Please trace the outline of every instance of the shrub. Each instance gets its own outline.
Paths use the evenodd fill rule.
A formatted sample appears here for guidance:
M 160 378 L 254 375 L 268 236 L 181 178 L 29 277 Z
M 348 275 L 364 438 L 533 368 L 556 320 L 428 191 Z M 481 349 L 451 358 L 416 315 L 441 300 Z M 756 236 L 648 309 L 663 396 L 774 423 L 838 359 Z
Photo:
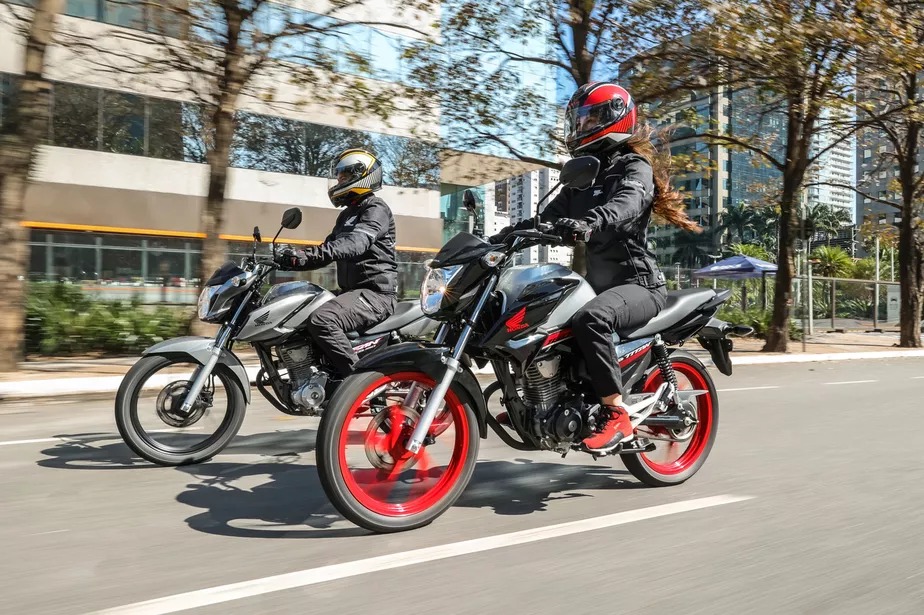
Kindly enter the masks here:
M 98 301 L 85 296 L 77 286 L 61 283 L 39 283 L 30 285 L 26 307 L 25 345 L 27 353 L 44 355 L 94 353 L 116 354 L 137 352 L 159 341 L 188 333 L 192 314 L 190 310 L 161 307 L 150 309 L 144 308 L 136 301 L 129 303 Z

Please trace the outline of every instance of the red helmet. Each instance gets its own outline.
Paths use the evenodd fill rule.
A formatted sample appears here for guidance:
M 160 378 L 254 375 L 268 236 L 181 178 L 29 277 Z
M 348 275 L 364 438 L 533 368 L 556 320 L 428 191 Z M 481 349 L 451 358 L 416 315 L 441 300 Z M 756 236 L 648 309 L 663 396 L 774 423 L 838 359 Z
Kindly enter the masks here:
M 636 131 L 637 113 L 634 102 L 627 90 L 615 84 L 603 82 L 594 82 L 583 85 L 573 94 L 566 107 L 565 122 L 565 137 L 566 145 L 571 154 L 605 152 L 627 140 Z

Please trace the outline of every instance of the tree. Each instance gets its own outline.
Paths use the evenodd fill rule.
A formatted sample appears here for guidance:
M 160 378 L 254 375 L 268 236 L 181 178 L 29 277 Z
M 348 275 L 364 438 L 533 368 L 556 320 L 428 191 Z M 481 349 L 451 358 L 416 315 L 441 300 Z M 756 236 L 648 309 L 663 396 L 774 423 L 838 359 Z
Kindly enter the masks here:
M 728 232 L 728 243 L 731 244 L 736 238 L 738 242 L 743 242 L 748 239 L 747 234 L 754 229 L 756 218 L 754 209 L 746 202 L 732 203 L 722 214 L 721 223 L 721 228 Z
M 417 66 L 415 76 L 427 84 L 430 98 L 420 97 L 423 104 L 440 106 L 443 130 L 438 139 L 444 149 L 510 154 L 522 161 L 559 169 L 565 152 L 562 135 L 562 105 L 576 88 L 595 79 L 613 79 L 620 63 L 652 45 L 672 37 L 697 23 L 695 18 L 678 3 L 655 0 L 529 0 L 511 5 L 480 0 L 448 0 L 440 5 L 443 14 L 442 45 L 452 53 L 435 53 L 423 45 L 409 54 Z M 584 244 L 575 246 L 572 268 L 584 272 Z M 505 168 L 493 170 L 502 178 Z
M 388 119 L 395 111 L 410 106 L 407 97 L 412 88 L 404 84 L 388 85 L 342 74 L 344 64 L 364 76 L 372 76 L 372 59 L 352 50 L 348 44 L 356 26 L 387 26 L 424 35 L 429 26 L 427 10 L 435 0 L 422 0 L 396 12 L 395 20 L 345 20 L 341 18 L 361 8 L 365 0 L 343 0 L 329 4 L 323 13 L 306 12 L 288 4 L 259 0 L 194 0 L 188 3 L 145 3 L 156 16 L 150 32 L 136 32 L 124 42 L 114 41 L 97 66 L 128 79 L 145 79 L 156 83 L 165 92 L 183 93 L 196 99 L 202 114 L 196 122 L 202 128 L 201 147 L 209 172 L 207 194 L 201 214 L 201 230 L 204 234 L 200 277 L 204 280 L 226 260 L 227 246 L 220 237 L 225 215 L 225 196 L 235 143 L 253 141 L 263 145 L 241 155 L 254 157 L 257 165 L 271 163 L 291 172 L 326 170 L 329 160 L 318 165 L 307 153 L 303 138 L 291 122 L 281 119 L 255 118 L 239 111 L 242 100 L 259 101 L 271 108 L 281 109 L 306 103 L 336 105 L 342 112 Z M 276 101 L 278 91 L 293 85 L 310 92 L 310 98 L 302 101 Z M 67 41 L 76 52 L 86 51 L 87 44 L 77 35 Z M 269 130 L 280 137 L 267 144 L 264 138 Z M 343 51 L 333 50 L 341 39 L 345 42 Z
M 921 347 L 921 325 L 924 283 L 924 228 L 920 222 L 924 203 L 924 171 L 921 167 L 920 153 L 924 136 L 924 79 L 922 75 L 924 51 L 924 13 L 920 3 L 889 0 L 876 16 L 868 17 L 869 27 L 880 35 L 878 44 L 865 49 L 858 79 L 862 86 L 858 107 L 858 119 L 865 129 L 860 138 L 872 136 L 886 141 L 887 149 L 878 153 L 880 168 L 898 169 L 898 175 L 884 194 L 869 194 L 863 189 L 858 190 L 864 197 L 896 209 L 902 215 L 899 227 L 900 334 L 899 345 L 903 347 Z M 861 184 L 873 178 L 861 178 Z
M 675 234 L 674 241 L 675 250 L 673 254 L 673 260 L 682 264 L 686 267 L 691 269 L 701 265 L 713 244 L 711 236 L 707 234 L 685 231 L 679 231 Z
M 742 137 L 715 125 L 702 133 L 705 138 L 752 154 L 782 174 L 779 202 L 779 234 L 773 312 L 763 351 L 783 352 L 787 347 L 792 293 L 794 242 L 797 235 L 797 211 L 809 168 L 852 133 L 843 111 L 852 107 L 853 75 L 857 67 L 857 49 L 875 43 L 875 38 L 860 20 L 870 8 L 870 2 L 843 0 L 757 0 L 730 4 L 721 0 L 704 0 L 693 3 L 712 18 L 709 24 L 690 37 L 680 37 L 646 55 L 646 66 L 656 67 L 645 76 L 650 95 L 666 98 L 673 92 L 687 93 L 705 88 L 724 88 L 731 92 L 750 92 L 753 99 L 753 113 L 760 117 L 775 115 L 783 120 L 778 138 L 765 133 Z M 826 147 L 812 148 L 816 137 L 826 133 Z
M 852 219 L 850 213 L 844 209 L 832 207 L 823 203 L 817 203 L 812 206 L 805 208 L 804 219 L 807 240 L 817 234 L 823 234 L 829 247 L 832 238 L 836 238 L 841 228 L 846 225 L 851 223 Z
M 4 290 L 0 295 L 0 361 L 0 371 L 14 371 L 23 352 L 23 342 L 25 283 L 28 271 L 28 230 L 21 225 L 24 215 L 26 190 L 37 147 L 47 135 L 51 86 L 45 74 L 46 52 L 54 37 L 56 20 L 63 6 L 63 0 L 37 0 L 32 10 L 5 6 L 6 11 L 23 19 L 24 57 L 23 76 L 16 94 L 12 118 L 0 128 L 0 243 L 5 247 L 0 253 L 0 277 Z
M 853 262 L 848 253 L 839 247 L 821 246 L 813 251 L 811 255 L 812 259 L 817 262 L 813 266 L 815 271 L 822 276 L 832 278 L 843 277 L 851 273 L 854 267 Z M 836 284 L 834 280 L 829 280 L 830 298 L 831 322 L 832 330 L 835 326 L 836 306 Z

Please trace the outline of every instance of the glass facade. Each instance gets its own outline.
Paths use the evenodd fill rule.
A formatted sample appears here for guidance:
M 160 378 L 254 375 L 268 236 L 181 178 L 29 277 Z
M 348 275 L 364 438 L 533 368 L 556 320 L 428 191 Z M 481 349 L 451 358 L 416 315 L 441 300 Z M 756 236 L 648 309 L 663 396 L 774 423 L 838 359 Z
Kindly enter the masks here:
M 731 93 L 731 102 L 729 131 L 739 137 L 749 138 L 759 134 L 763 140 L 769 139 L 769 151 L 779 159 L 785 154 L 785 119 L 779 111 L 773 110 L 768 111 L 755 90 L 742 90 Z M 758 204 L 775 194 L 781 188 L 781 174 L 779 170 L 771 166 L 760 156 L 751 152 L 731 151 L 729 155 L 730 201 L 733 205 L 742 202 Z
M 50 143 L 56 146 L 100 151 L 198 163 L 203 163 L 212 135 L 208 118 L 201 108 L 194 104 L 66 83 L 54 83 Z M 331 160 L 345 147 L 364 147 L 377 154 L 383 163 L 385 184 L 410 188 L 437 189 L 440 181 L 438 150 L 433 146 L 420 140 L 311 123 L 241 111 L 236 114 L 238 123 L 232 142 L 231 167 L 321 177 L 327 177 Z M 12 99 L 19 79 L 14 75 L 0 73 L 0 125 L 7 121 L 12 111 Z
M 198 270 L 201 260 L 201 240 L 195 239 L 173 238 L 82 232 L 36 230 L 31 231 L 29 279 L 35 281 L 60 281 L 81 285 L 84 290 L 104 299 L 129 300 L 136 298 L 143 303 L 194 304 L 198 296 Z M 423 262 L 433 256 L 429 252 L 400 251 L 399 256 L 399 294 L 402 298 L 417 297 L 425 269 Z M 310 280 L 328 289 L 337 289 L 335 264 L 320 270 L 308 272 L 277 272 L 274 282 L 296 279 Z M 229 258 L 238 261 L 251 253 L 252 244 L 248 242 L 229 242 Z

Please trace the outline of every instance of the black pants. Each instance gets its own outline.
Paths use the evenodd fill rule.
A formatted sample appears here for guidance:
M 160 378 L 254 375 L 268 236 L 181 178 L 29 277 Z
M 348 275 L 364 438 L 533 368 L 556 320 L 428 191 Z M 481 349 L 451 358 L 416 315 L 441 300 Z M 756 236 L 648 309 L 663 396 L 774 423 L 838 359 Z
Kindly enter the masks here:
M 342 376 L 348 375 L 353 369 L 358 359 L 346 334 L 352 331 L 361 331 L 377 325 L 394 313 L 397 299 L 392 295 L 381 294 L 370 290 L 361 289 L 344 292 L 315 310 L 308 318 L 307 327 L 312 336 L 333 366 Z
M 615 350 L 614 332 L 623 329 L 641 326 L 658 314 L 665 307 L 667 294 L 664 287 L 649 289 L 636 285 L 623 285 L 606 290 L 589 302 L 573 316 L 572 329 L 578 345 L 585 359 L 587 369 L 595 392 L 600 398 L 623 392 L 621 373 Z

